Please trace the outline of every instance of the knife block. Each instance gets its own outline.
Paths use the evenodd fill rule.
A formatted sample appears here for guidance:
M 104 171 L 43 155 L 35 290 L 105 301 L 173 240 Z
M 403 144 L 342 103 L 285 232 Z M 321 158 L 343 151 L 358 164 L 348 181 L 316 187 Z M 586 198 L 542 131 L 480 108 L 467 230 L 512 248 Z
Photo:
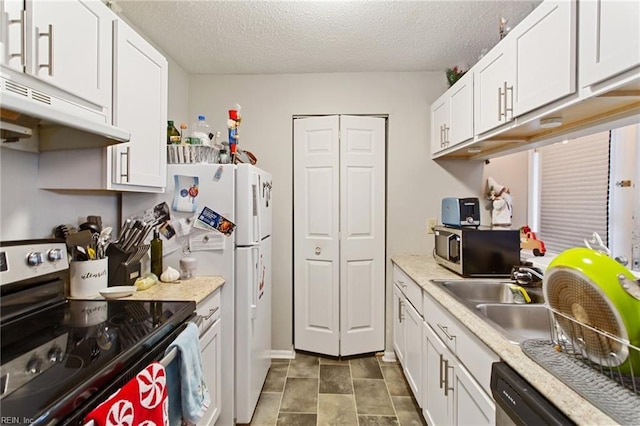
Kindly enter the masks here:
M 111 243 L 107 248 L 106 253 L 108 257 L 108 287 L 119 286 L 127 286 L 134 285 L 136 279 L 140 277 L 141 273 L 141 265 L 139 260 L 134 262 L 128 262 L 128 259 L 136 252 L 136 248 L 125 252 L 119 247 Z

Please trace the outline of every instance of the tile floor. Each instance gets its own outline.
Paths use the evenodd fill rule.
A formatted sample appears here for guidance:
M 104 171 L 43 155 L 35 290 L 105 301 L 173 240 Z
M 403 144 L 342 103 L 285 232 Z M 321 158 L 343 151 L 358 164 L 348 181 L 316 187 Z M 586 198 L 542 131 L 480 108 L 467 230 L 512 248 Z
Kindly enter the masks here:
M 375 356 L 370 356 L 345 360 L 337 360 L 298 352 L 294 360 L 273 360 L 272 364 L 262 391 L 251 425 L 297 425 L 301 426 L 348 425 L 362 426 L 405 425 L 426 425 L 419 408 L 414 401 L 399 364 L 395 363 L 387 363 Z

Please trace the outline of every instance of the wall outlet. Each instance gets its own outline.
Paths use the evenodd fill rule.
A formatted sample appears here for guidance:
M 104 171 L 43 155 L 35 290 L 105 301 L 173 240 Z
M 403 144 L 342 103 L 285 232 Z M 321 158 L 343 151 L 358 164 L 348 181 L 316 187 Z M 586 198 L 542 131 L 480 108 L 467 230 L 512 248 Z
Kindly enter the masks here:
M 434 229 L 437 223 L 437 219 L 435 218 L 428 218 L 427 221 L 427 234 L 434 234 Z

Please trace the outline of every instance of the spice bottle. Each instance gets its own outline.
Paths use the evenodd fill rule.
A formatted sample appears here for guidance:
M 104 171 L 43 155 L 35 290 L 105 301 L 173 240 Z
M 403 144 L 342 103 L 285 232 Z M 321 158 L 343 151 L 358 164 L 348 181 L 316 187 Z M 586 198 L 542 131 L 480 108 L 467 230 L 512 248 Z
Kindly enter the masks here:
M 151 241 L 151 272 L 159 278 L 163 271 L 163 257 L 162 240 L 160 239 L 158 230 L 155 227 L 153 239 Z

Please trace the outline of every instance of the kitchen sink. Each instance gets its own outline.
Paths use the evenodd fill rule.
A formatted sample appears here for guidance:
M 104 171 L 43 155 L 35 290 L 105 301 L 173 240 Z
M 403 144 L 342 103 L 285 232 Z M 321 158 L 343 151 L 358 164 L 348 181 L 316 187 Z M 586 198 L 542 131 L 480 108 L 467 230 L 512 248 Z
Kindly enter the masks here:
M 531 303 L 525 303 L 519 292 L 510 288 L 515 284 L 507 280 L 495 280 L 467 279 L 465 280 L 433 280 L 435 284 L 446 291 L 506 338 L 513 343 L 517 344 L 528 339 L 549 339 L 550 337 L 552 323 L 548 309 L 544 305 L 544 297 L 541 288 L 525 288 L 531 299 Z
M 519 292 L 509 288 L 515 284 L 509 281 L 473 280 L 452 280 L 450 281 L 436 281 L 436 283 L 460 300 L 464 302 L 474 303 L 506 303 L 510 304 L 523 302 Z M 526 290 L 531 299 L 531 303 L 544 303 L 543 296 L 541 289 L 536 288 L 526 289 Z
M 551 323 L 550 313 L 544 304 L 527 304 L 523 305 L 509 304 L 478 304 L 475 308 L 475 312 L 486 318 L 488 323 L 496 328 L 512 342 L 518 343 L 528 339 L 549 339 L 551 334 Z

